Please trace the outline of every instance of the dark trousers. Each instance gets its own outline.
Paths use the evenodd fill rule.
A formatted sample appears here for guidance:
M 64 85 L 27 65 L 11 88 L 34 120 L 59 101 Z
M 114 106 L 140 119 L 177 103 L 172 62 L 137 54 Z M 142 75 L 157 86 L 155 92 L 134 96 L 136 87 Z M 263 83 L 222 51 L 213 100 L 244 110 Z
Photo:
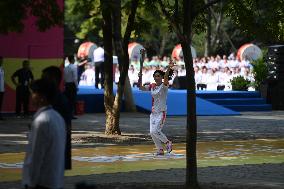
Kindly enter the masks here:
M 65 169 L 67 170 L 71 170 L 72 168 L 72 158 L 71 160 L 72 155 L 71 148 L 72 150 L 71 137 L 71 124 L 66 124 L 66 139 L 65 154 Z
M 34 189 L 49 189 L 49 188 L 42 186 L 38 185 L 33 188 Z M 29 188 L 27 187 L 29 186 L 25 185 L 25 189 Z
M 98 84 L 100 83 L 103 89 L 104 85 L 104 63 L 102 62 L 95 62 L 95 84 L 96 88 L 98 88 Z M 99 75 L 100 73 L 101 77 L 100 79 Z
M 22 105 L 23 105 L 24 115 L 28 115 L 29 111 L 29 102 L 30 94 L 28 86 L 20 85 L 21 86 L 17 86 L 16 91 L 16 114 L 19 115 L 21 114 Z
M 2 116 L 2 106 L 3 102 L 4 92 L 0 92 L 0 119 Z
M 218 85 L 217 88 L 217 90 L 224 90 L 225 89 L 225 85 Z
M 200 89 L 202 90 L 207 88 L 207 85 L 205 84 L 197 84 L 197 90 L 201 90 Z
M 71 110 L 69 106 L 69 101 L 65 95 L 58 90 L 58 92 L 55 100 L 53 104 L 53 107 L 64 119 L 66 127 L 66 138 L 65 157 L 65 169 L 70 169 L 72 168 L 71 159 L 71 126 L 72 114 Z
M 75 114 L 76 108 L 76 102 L 77 90 L 76 86 L 74 82 L 70 83 L 65 83 L 65 89 L 64 93 L 68 100 L 69 106 L 71 110 L 72 114 Z

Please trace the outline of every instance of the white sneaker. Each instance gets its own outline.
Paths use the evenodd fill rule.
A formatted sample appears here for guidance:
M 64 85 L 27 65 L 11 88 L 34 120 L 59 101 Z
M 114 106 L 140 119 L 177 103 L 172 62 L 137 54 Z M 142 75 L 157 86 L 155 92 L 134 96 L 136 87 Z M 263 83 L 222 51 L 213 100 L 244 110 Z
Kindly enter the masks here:
M 169 154 L 172 150 L 172 142 L 170 141 L 168 141 L 166 145 L 166 149 Z

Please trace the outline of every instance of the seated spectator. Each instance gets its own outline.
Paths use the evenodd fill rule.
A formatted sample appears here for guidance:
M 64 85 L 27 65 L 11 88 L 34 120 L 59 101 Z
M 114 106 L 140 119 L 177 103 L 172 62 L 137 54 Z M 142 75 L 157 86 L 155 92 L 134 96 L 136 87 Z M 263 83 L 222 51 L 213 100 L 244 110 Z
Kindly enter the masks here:
M 95 86 L 95 72 L 93 66 L 89 64 L 86 64 L 85 66 L 85 70 L 82 74 L 80 78 L 80 80 L 79 85 L 82 86 Z
M 205 89 L 210 90 L 217 90 L 218 77 L 217 74 L 216 74 L 214 69 L 208 69 L 207 82 L 207 88 Z
M 203 90 L 205 89 L 206 91 L 208 79 L 207 67 L 205 66 L 203 66 L 202 69 L 201 78 L 199 83 L 197 83 L 197 90 L 201 90 L 199 89 Z

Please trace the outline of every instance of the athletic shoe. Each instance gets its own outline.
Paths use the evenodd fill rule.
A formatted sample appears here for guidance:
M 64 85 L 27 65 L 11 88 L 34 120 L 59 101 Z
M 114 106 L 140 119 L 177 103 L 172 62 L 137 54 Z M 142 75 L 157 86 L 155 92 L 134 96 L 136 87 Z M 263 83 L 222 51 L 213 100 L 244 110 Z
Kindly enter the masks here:
M 166 149 L 169 154 L 172 150 L 172 142 L 170 141 L 168 141 L 166 145 Z
M 161 150 L 157 151 L 155 155 L 159 156 L 160 155 L 164 155 L 164 150 L 163 149 L 159 149 Z

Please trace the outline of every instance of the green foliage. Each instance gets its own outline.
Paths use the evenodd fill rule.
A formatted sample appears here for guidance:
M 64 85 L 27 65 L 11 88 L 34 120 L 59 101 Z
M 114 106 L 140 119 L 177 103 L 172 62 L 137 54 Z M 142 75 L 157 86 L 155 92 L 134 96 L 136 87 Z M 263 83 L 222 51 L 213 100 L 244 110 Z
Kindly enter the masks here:
M 24 26 L 23 22 L 21 21 L 27 17 L 26 12 L 26 7 L 27 1 L 9 0 L 11 1 L 0 1 L 0 33 L 4 33 L 5 34 L 11 32 L 19 32 L 23 30 Z M 13 9 L 18 11 L 10 11 L 13 10 Z
M 251 82 L 243 77 L 244 76 L 238 76 L 236 77 L 232 77 L 234 78 L 229 81 L 231 81 L 232 89 L 232 90 L 237 91 L 247 91 L 249 86 L 250 86 L 250 84 Z
M 268 75 L 268 70 L 267 65 L 264 60 L 264 58 L 261 58 L 252 62 L 253 68 L 252 72 L 253 72 L 254 77 L 255 81 L 253 84 L 255 88 L 255 89 L 259 90 L 260 88 L 261 83 L 263 83 L 266 79 Z
M 230 17 L 239 28 L 240 28 L 244 35 L 250 36 L 260 41 L 268 43 L 275 42 L 279 42 L 284 41 L 284 8 L 283 10 L 284 4 L 284 0 L 267 0 L 263 1 L 247 0 L 233 0 L 231 1 L 226 1 L 227 3 L 225 9 L 228 17 Z
M 6 34 L 10 32 L 22 32 L 24 28 L 24 24 L 23 21 L 28 17 L 33 15 L 36 19 L 36 25 L 39 31 L 45 31 L 55 26 L 62 26 L 63 22 L 63 10 L 59 6 L 55 0 L 12 0 L 6 1 L 2 0 L 0 3 L 0 33 Z
M 86 0 L 82 1 L 72 0 L 65 0 L 65 23 L 70 30 L 76 35 L 76 37 L 82 40 L 86 40 L 102 38 L 102 19 L 99 0 Z

